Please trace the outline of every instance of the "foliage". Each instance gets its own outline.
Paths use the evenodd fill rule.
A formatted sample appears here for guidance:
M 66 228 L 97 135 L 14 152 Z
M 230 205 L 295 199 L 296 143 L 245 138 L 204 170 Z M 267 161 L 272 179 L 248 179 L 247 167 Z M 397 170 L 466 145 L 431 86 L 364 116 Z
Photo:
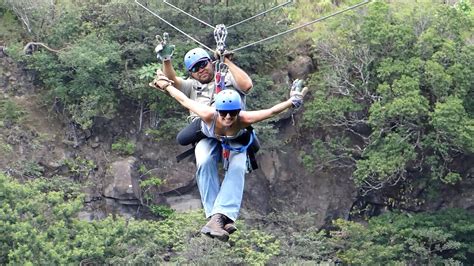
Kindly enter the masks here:
M 168 249 L 179 250 L 184 243 L 185 237 L 203 222 L 201 213 L 182 215 L 177 215 L 170 219 L 159 222 L 128 220 L 109 217 L 103 220 L 90 222 L 77 220 L 75 216 L 82 207 L 83 201 L 82 195 L 70 190 L 73 187 L 65 186 L 61 188 L 52 186 L 50 180 L 39 179 L 21 184 L 4 175 L 0 174 L 0 198 L 2 203 L 0 213 L 0 226 L 2 233 L 0 237 L 0 263 L 5 264 L 31 264 L 35 263 L 46 264 L 77 264 L 83 261 L 102 264 L 107 263 L 117 264 L 128 263 L 155 263 L 161 260 Z M 60 183 L 65 184 L 63 179 Z
M 0 173 L 0 199 L 2 203 L 0 211 L 0 231 L 0 263 L 5 264 L 30 264 L 34 263 L 61 264 L 76 264 L 85 262 L 97 264 L 154 264 L 171 259 L 179 261 L 185 258 L 180 256 L 168 257 L 174 253 L 183 254 L 190 251 L 192 243 L 206 243 L 207 237 L 196 237 L 197 228 L 205 223 L 202 212 L 193 212 L 184 214 L 172 213 L 167 219 L 160 221 L 141 221 L 130 219 L 108 217 L 104 220 L 88 222 L 75 219 L 83 204 L 83 196 L 75 189 L 80 188 L 64 179 L 58 180 L 38 179 L 21 184 Z M 211 254 L 218 255 L 220 261 L 226 260 L 251 264 L 263 264 L 271 257 L 278 253 L 279 243 L 272 236 L 257 230 L 243 229 L 232 236 L 232 249 L 206 244 L 213 249 L 205 253 L 203 257 L 194 257 L 188 261 L 210 259 Z M 215 244 L 219 241 L 210 240 Z
M 0 25 L 3 25 L 0 29 L 0 40 L 8 40 L 18 42 L 21 38 L 21 27 L 19 26 L 15 16 L 14 13 L 3 7 L 2 3 L 0 3 Z M 2 45 L 4 45 L 3 42 Z
M 150 175 L 148 173 L 143 173 L 141 176 L 142 180 L 140 180 L 139 185 L 141 189 L 142 187 L 144 202 L 143 201 L 142 204 L 151 206 L 151 204 L 150 204 L 155 198 L 157 196 L 152 189 L 160 186 L 166 183 L 165 182 L 165 181 L 160 178 L 156 176 Z
M 171 218 L 175 211 L 169 207 L 164 205 L 158 205 L 152 204 L 149 206 L 150 212 L 159 217 L 167 218 Z
M 16 103 L 11 100 L 7 99 L 0 99 L 0 120 L 3 124 L 8 123 L 16 123 L 20 122 L 21 118 L 23 118 L 25 114 L 25 111 L 20 108 Z
M 3 138 L 0 138 L 0 151 L 1 153 L 6 155 L 11 154 L 9 153 L 13 152 L 13 150 L 12 146 L 4 141 Z M 0 122 L 0 126 L 1 128 L 1 124 Z
M 338 220 L 333 223 L 339 228 L 331 232 L 334 244 L 340 248 L 338 256 L 344 263 L 365 265 L 394 263 L 413 264 L 447 264 L 459 263 L 471 264 L 474 257 L 473 239 L 474 222 L 473 215 L 466 211 L 458 209 L 449 209 L 434 213 L 407 214 L 399 213 L 389 213 L 370 219 L 367 227 L 353 222 Z
M 266 232 L 270 232 L 280 241 L 280 253 L 272 258 L 271 263 L 286 265 L 306 265 L 330 263 L 335 261 L 335 248 L 328 240 L 326 232 L 317 228 L 314 224 L 316 213 L 306 213 L 302 214 L 284 210 L 280 212 L 273 212 L 265 217 L 265 224 L 263 228 Z
M 472 36 L 469 32 L 474 22 L 474 18 L 466 8 L 450 7 L 442 3 L 428 1 L 400 6 L 377 1 L 368 6 L 364 16 L 354 13 L 339 17 L 331 22 L 315 37 L 317 42 L 316 52 L 321 64 L 320 72 L 313 75 L 310 87 L 319 88 L 313 92 L 314 99 L 306 105 L 306 111 L 303 116 L 305 127 L 323 131 L 301 155 L 307 169 L 344 167 L 354 170 L 353 177 L 363 194 L 377 191 L 391 186 L 398 185 L 409 178 L 429 178 L 443 183 L 454 184 L 466 177 L 466 171 L 454 164 L 454 158 L 461 160 L 472 154 L 474 139 L 472 106 L 472 85 L 474 80 L 473 49 L 469 41 Z
M 187 51 L 195 46 L 185 37 L 174 31 L 165 23 L 157 23 L 157 19 L 133 2 L 122 0 L 91 2 L 63 1 L 59 2 L 41 1 L 30 5 L 28 0 L 9 1 L 5 7 L 15 13 L 20 21 L 25 17 L 29 18 L 27 34 L 34 35 L 34 39 L 45 43 L 60 51 L 54 54 L 42 49 L 27 60 L 30 67 L 38 72 L 40 79 L 48 89 L 50 103 L 62 111 L 84 129 L 90 129 L 94 124 L 95 117 L 113 118 L 123 103 L 136 108 L 139 114 L 139 131 L 147 127 L 161 140 L 167 140 L 185 125 L 184 118 L 186 111 L 175 102 L 169 100 L 168 96 L 150 88 L 148 84 L 159 64 L 153 63 L 156 59 L 152 50 L 156 44 L 155 35 L 170 32 L 171 41 L 176 47 L 173 63 L 178 75 L 184 76 L 182 58 Z M 212 24 L 227 23 L 232 24 L 246 17 L 256 9 L 266 9 L 270 5 L 264 1 L 250 2 L 245 5 L 220 1 L 215 5 L 202 5 L 198 2 L 178 1 L 174 4 L 189 12 L 199 12 L 198 16 Z M 281 10 L 236 27 L 229 31 L 228 46 L 234 48 L 253 41 L 249 36 L 259 37 L 276 33 L 285 23 L 276 25 L 273 22 L 283 15 Z M 214 41 L 211 30 L 204 28 L 189 17 L 176 14 L 176 10 L 161 2 L 149 2 L 148 7 L 152 10 L 159 10 L 165 14 L 170 14 L 166 19 L 171 23 L 178 26 L 210 47 L 214 47 Z M 275 61 L 272 57 L 277 51 L 282 52 L 280 43 L 272 43 L 264 46 L 257 46 L 247 49 L 245 53 L 236 57 L 236 62 L 247 71 L 269 71 L 274 67 L 265 62 Z M 34 10 L 29 6 L 37 6 L 39 10 Z M 41 19 L 37 16 L 41 13 L 45 17 Z M 278 62 L 284 62 L 284 56 Z
M 265 265 L 273 257 L 279 254 L 280 244 L 279 240 L 272 235 L 259 230 L 252 229 L 248 226 L 238 222 L 237 225 L 240 228 L 230 237 L 229 244 L 218 243 L 206 237 L 195 238 L 191 240 L 188 246 L 182 251 L 178 253 L 179 257 L 174 260 L 179 263 L 204 264 L 234 264 L 257 265 Z
M 141 203 L 145 206 L 149 208 L 150 212 L 158 217 L 166 218 L 170 218 L 174 214 L 174 210 L 169 207 L 165 205 L 159 205 L 155 204 L 159 196 L 157 190 L 161 186 L 166 183 L 166 180 L 162 179 L 157 176 L 153 175 L 151 170 L 148 170 L 144 164 L 139 167 L 140 178 L 139 185 L 142 190 L 142 196 Z
M 135 144 L 123 138 L 121 138 L 112 144 L 112 150 L 115 151 L 116 151 L 123 155 L 132 155 L 135 151 Z
M 37 178 L 42 176 L 44 172 L 45 168 L 38 163 L 38 162 L 31 160 L 22 160 L 15 162 L 9 170 L 10 174 L 17 177 L 24 179 L 25 178 Z
M 62 165 L 66 166 L 69 172 L 70 177 L 76 179 L 76 180 L 80 180 L 88 178 L 89 176 L 97 167 L 96 163 L 92 160 L 91 160 L 78 156 L 78 157 L 70 159 L 64 159 L 61 163 L 63 164 Z

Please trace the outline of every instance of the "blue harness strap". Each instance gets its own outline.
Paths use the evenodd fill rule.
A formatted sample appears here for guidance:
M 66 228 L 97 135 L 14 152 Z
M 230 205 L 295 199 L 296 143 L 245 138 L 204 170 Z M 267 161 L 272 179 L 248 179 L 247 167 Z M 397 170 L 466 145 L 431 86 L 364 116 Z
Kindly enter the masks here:
M 253 130 L 250 135 L 250 138 L 248 144 L 245 145 L 237 148 L 230 146 L 227 139 L 224 139 L 221 143 L 223 149 L 228 149 L 226 150 L 234 151 L 240 153 L 245 152 L 248 148 L 253 142 L 255 137 L 255 133 Z

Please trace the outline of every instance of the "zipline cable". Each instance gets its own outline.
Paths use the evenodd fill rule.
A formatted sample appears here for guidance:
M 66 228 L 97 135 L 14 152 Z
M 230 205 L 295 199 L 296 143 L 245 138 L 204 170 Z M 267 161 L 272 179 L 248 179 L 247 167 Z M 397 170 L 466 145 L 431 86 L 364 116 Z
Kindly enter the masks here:
M 234 49 L 230 51 L 232 53 L 249 47 L 269 40 L 292 32 L 302 28 L 324 20 L 351 10 L 357 8 L 370 2 L 370 0 L 366 0 L 362 2 L 349 7 L 326 16 L 317 19 L 285 31 L 276 34 L 254 42 L 250 43 L 238 48 Z M 215 51 L 204 44 L 183 31 L 166 20 L 161 17 L 157 14 L 136 0 L 134 2 L 176 30 L 200 45 L 212 52 Z M 233 27 L 238 25 L 274 10 L 282 7 L 294 1 L 290 0 L 285 3 L 279 5 L 251 17 L 243 20 L 228 27 L 227 28 Z M 202 23 L 210 27 L 216 31 L 221 24 L 220 24 L 215 27 L 203 21 L 179 8 L 167 2 L 167 0 L 163 0 L 163 2 L 181 12 Z
M 321 21 L 325 20 L 329 18 L 340 14 L 351 10 L 366 4 L 370 2 L 370 0 L 366 0 L 366 1 L 360 3 L 349 7 L 331 14 L 306 23 L 301 25 L 285 31 L 268 37 L 252 43 L 243 46 L 235 49 L 230 52 L 235 52 L 243 49 L 260 43 L 277 37 L 281 36 L 299 29 Z
M 282 7 L 289 4 L 293 2 L 293 0 L 290 0 L 285 3 L 279 5 L 267 10 L 253 16 L 243 20 L 239 22 L 229 26 L 226 28 L 228 29 L 241 24 L 248 21 L 258 17 L 272 11 Z
M 194 16 L 179 8 L 169 3 L 165 0 L 163 0 L 164 3 L 179 11 L 196 20 L 207 26 L 212 28 L 213 30 L 215 27 L 204 21 Z
M 177 27 L 170 23 L 166 20 L 161 17 L 157 14 L 136 0 L 134 2 L 146 10 L 150 13 L 158 18 L 176 30 L 192 40 L 210 51 L 212 52 L 215 51 L 204 44 L 194 38 L 188 34 L 181 30 Z M 212 28 L 214 28 L 213 26 Z
M 146 7 L 142 4 L 137 1 L 139 0 L 135 0 L 135 4 L 136 3 L 143 8 L 158 18 L 178 31 L 183 34 L 187 37 L 211 51 L 214 51 L 208 47 L 194 38 L 184 32 L 177 27 L 167 21 L 163 18 Z M 236 23 L 227 28 L 233 27 L 241 24 L 263 15 L 277 9 L 289 4 L 293 2 L 293 0 L 289 0 L 289 1 L 271 8 L 267 10 L 257 14 L 253 16 Z M 224 24 L 220 24 L 215 27 L 204 21 L 190 14 L 165 0 L 163 0 L 164 3 L 168 5 L 182 13 L 209 27 L 210 27 L 215 30 L 214 31 L 218 30 L 219 26 Z

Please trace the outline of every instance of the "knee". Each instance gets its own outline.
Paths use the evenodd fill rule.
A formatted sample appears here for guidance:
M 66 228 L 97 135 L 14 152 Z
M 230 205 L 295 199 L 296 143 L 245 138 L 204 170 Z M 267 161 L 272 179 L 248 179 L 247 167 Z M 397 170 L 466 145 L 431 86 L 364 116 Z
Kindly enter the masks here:
M 199 157 L 200 158 L 196 157 L 196 162 L 198 169 L 198 170 L 202 168 L 213 166 L 215 163 L 212 157 L 210 156 L 201 156 Z
M 177 143 L 180 145 L 185 146 L 189 144 L 190 143 L 187 143 L 186 137 L 184 135 L 182 131 L 181 131 L 177 134 L 176 139 Z

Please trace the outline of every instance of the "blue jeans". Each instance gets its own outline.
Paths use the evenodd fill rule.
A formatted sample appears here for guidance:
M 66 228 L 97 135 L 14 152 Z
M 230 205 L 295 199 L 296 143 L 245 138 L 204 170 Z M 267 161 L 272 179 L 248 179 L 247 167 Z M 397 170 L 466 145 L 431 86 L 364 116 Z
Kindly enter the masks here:
M 222 151 L 221 144 L 215 139 L 207 138 L 202 140 L 195 146 L 195 152 L 197 167 L 196 178 L 206 216 L 208 218 L 217 213 L 224 214 L 233 221 L 237 219 L 241 205 L 243 195 L 245 175 L 247 167 L 246 163 L 247 157 L 246 152 L 240 153 L 232 151 L 230 153 L 228 170 L 226 172 L 221 185 L 218 174 L 218 164 L 222 157 Z

